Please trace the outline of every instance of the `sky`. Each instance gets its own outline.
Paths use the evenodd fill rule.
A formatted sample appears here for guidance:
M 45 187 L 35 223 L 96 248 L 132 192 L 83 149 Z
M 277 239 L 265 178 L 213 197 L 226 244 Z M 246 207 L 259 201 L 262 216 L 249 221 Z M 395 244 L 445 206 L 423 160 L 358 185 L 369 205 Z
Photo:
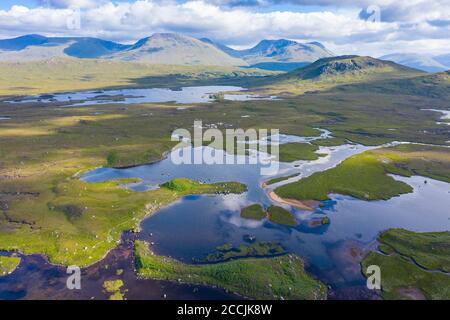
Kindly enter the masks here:
M 254 45 L 263 39 L 277 39 L 284 38 L 302 42 L 319 41 L 336 54 L 349 54 L 370 55 L 376 57 L 392 53 L 417 53 L 431 55 L 448 54 L 450 46 L 450 0 L 249 0 L 68 0 L 0 0 L 0 38 L 9 38 L 31 33 L 52 36 L 91 36 L 126 43 L 131 43 L 157 32 L 177 32 L 199 38 L 206 37 L 218 42 L 237 48 L 247 48 Z

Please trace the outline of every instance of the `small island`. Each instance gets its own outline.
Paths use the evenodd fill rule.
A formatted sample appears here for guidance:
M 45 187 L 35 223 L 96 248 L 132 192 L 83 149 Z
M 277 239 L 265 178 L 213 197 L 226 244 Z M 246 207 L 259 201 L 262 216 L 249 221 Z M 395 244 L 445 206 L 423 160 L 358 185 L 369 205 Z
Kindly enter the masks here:
M 298 300 L 318 300 L 326 299 L 327 290 L 325 285 L 309 276 L 304 269 L 304 263 L 301 258 L 295 255 L 286 255 L 270 258 L 246 258 L 212 264 L 187 264 L 168 257 L 159 256 L 152 252 L 148 244 L 142 241 L 135 241 L 136 268 L 139 276 L 144 278 L 173 281 L 190 284 L 200 284 L 222 288 L 229 292 L 238 294 L 245 297 L 261 300 L 285 299 Z
M 263 207 L 259 204 L 253 204 L 253 205 L 246 207 L 241 210 L 241 217 L 245 219 L 260 221 L 266 218 L 271 222 L 277 224 L 288 226 L 295 226 L 298 224 L 293 213 L 283 208 L 275 206 L 271 206 L 265 211 Z
M 20 257 L 12 256 L 0 256 L 0 276 L 5 276 L 12 273 L 17 267 L 20 263 L 21 260 Z

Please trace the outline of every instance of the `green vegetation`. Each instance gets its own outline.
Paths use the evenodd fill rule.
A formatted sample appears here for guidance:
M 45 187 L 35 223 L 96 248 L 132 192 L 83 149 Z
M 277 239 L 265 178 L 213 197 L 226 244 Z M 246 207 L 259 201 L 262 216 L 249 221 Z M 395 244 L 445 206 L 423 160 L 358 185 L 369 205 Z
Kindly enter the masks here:
M 444 274 L 429 272 L 418 267 L 409 261 L 399 256 L 387 256 L 374 252 L 370 252 L 363 262 L 363 272 L 369 265 L 377 265 L 381 268 L 382 274 L 381 282 L 382 288 L 382 297 L 385 299 L 419 299 L 446 300 L 450 299 L 450 277 Z
M 341 56 L 321 59 L 303 68 L 267 79 L 262 79 L 261 84 L 269 92 L 283 90 L 300 94 L 328 90 L 347 84 L 352 84 L 373 82 L 391 79 L 407 79 L 424 75 L 423 72 L 396 64 L 391 62 L 375 59 L 370 57 L 354 56 Z
M 242 209 L 241 212 L 241 217 L 247 219 L 255 220 L 259 221 L 264 219 L 268 216 L 267 215 L 263 207 L 259 204 L 254 204 L 252 205 Z
M 111 294 L 109 300 L 124 300 L 124 294 L 121 290 L 121 289 L 124 285 L 123 281 L 119 279 L 117 280 L 104 281 L 103 287 L 107 293 Z
M 349 195 L 360 199 L 369 200 L 389 199 L 398 195 L 411 192 L 412 187 L 385 174 L 390 173 L 405 176 L 420 175 L 444 181 L 450 181 L 450 153 L 447 148 L 433 147 L 417 145 L 401 145 L 396 147 L 379 149 L 356 155 L 346 160 L 335 168 L 323 172 L 319 172 L 299 181 L 279 187 L 275 191 L 277 195 L 284 198 L 302 200 L 328 200 L 328 194 L 335 193 Z
M 233 80 L 237 81 L 243 77 L 258 77 L 273 74 L 273 72 L 256 69 L 251 69 L 232 67 L 196 66 L 167 65 L 133 62 L 125 62 L 106 60 L 58 58 L 48 60 L 29 62 L 1 62 L 0 67 L 2 71 L 0 78 L 0 95 L 30 95 L 34 94 L 85 90 L 124 87 L 168 87 L 181 86 L 194 83 L 200 85 L 213 81 L 226 82 Z
M 162 188 L 166 188 L 173 191 L 180 192 L 184 193 L 189 192 L 201 193 L 201 190 L 203 190 L 207 193 L 220 193 L 224 194 L 231 193 L 239 194 L 247 191 L 247 187 L 240 183 L 233 182 L 213 184 L 204 184 L 184 178 L 178 178 L 170 181 L 166 183 L 161 185 Z
M 118 163 L 118 157 L 116 152 L 113 151 L 109 153 L 107 157 L 107 164 L 109 167 L 113 167 L 117 165 Z
M 204 260 L 204 262 L 211 263 L 223 262 L 239 258 L 262 257 L 275 256 L 285 254 L 286 252 L 285 250 L 280 244 L 271 242 L 256 242 L 249 245 L 243 244 L 242 243 L 239 247 L 235 247 L 231 244 L 227 244 L 223 246 L 216 248 L 216 252 L 209 254 Z
M 13 272 L 17 267 L 19 264 L 21 260 L 19 257 L 11 256 L 0 256 L 0 276 L 4 276 L 9 274 Z
M 278 183 L 293 178 L 300 176 L 300 173 L 296 173 L 288 176 L 275 178 L 271 179 L 266 182 L 265 181 L 265 185 L 269 186 L 270 185 Z
M 403 256 L 409 257 L 422 267 L 426 269 L 435 270 L 440 270 L 446 272 L 450 272 L 450 232 L 418 233 L 402 229 L 392 229 L 382 233 L 379 237 L 379 241 L 383 244 L 392 248 L 397 253 Z
M 282 225 L 291 226 L 296 226 L 297 222 L 294 215 L 290 212 L 283 208 L 275 206 L 270 206 L 265 212 L 260 204 L 255 204 L 245 208 L 241 212 L 241 217 L 246 219 L 257 220 L 259 221 L 267 217 L 271 222 Z
M 291 162 L 301 160 L 317 160 L 319 157 L 319 155 L 315 153 L 319 148 L 313 145 L 305 143 L 289 143 L 285 144 L 281 144 L 279 147 L 279 161 L 284 162 Z
M 270 221 L 277 224 L 289 226 L 295 226 L 298 224 L 296 220 L 294 215 L 289 211 L 283 208 L 275 206 L 270 206 L 267 211 L 269 218 Z
M 186 190 L 174 190 L 163 186 L 159 189 L 145 192 L 136 192 L 129 189 L 119 188 L 121 184 L 130 180 L 119 180 L 100 183 L 87 183 L 74 178 L 69 177 L 56 181 L 41 181 L 45 187 L 52 186 L 49 191 L 35 196 L 27 195 L 20 195 L 13 197 L 6 217 L 1 219 L 0 230 L 0 247 L 4 250 L 19 250 L 27 254 L 42 253 L 48 256 L 51 262 L 66 265 L 72 265 L 87 266 L 99 260 L 110 250 L 114 248 L 123 231 L 138 228 L 140 222 L 144 217 L 183 196 L 191 194 L 202 194 L 229 193 L 235 190 L 245 190 L 245 186 L 231 183 L 201 184 L 184 180 L 191 187 Z
M 348 142 L 347 140 L 342 138 L 337 138 L 334 137 L 326 139 L 321 139 L 310 142 L 314 145 L 326 147 L 331 147 L 344 145 L 349 143 Z
M 364 274 L 368 266 L 373 265 L 378 265 L 381 269 L 381 274 L 382 296 L 386 299 L 434 299 L 432 300 L 450 299 L 450 275 L 435 270 L 442 270 L 448 272 L 449 268 L 449 258 L 450 248 L 449 244 L 450 232 L 418 233 L 400 229 L 392 229 L 380 235 L 379 240 L 383 248 L 383 252 L 388 251 L 388 255 L 372 252 L 367 255 L 363 261 L 362 266 Z
M 305 273 L 303 261 L 298 256 L 288 255 L 272 258 L 253 258 L 236 260 L 216 264 L 194 265 L 185 264 L 167 257 L 158 256 L 151 252 L 146 242 L 135 241 L 135 251 L 137 269 L 140 276 L 146 278 L 176 281 L 193 284 L 203 284 L 222 288 L 230 292 L 234 292 L 244 296 L 256 299 L 304 299 L 313 300 L 326 298 L 326 286 L 313 279 Z
M 323 218 L 322 217 L 321 224 L 324 225 L 329 225 L 331 222 L 330 218 L 327 216 Z

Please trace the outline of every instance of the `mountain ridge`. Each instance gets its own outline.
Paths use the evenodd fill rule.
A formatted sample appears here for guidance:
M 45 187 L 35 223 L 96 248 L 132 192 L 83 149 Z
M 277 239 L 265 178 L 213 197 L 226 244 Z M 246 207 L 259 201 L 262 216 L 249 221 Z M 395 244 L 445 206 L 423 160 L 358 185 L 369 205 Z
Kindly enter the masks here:
M 212 44 L 219 49 L 235 57 L 241 58 L 251 65 L 254 65 L 266 63 L 311 63 L 321 58 L 330 57 L 335 55 L 322 44 L 317 42 L 300 43 L 292 40 L 285 39 L 269 40 L 266 39 L 261 41 L 253 47 L 242 50 L 236 50 L 221 44 L 215 42 L 207 38 L 203 38 L 199 40 Z
M 446 62 L 445 55 L 433 57 L 428 55 L 413 53 L 393 53 L 395 54 L 384 55 L 379 59 L 392 61 L 402 65 L 410 67 L 432 73 L 437 72 L 441 72 L 450 69 L 449 62 L 450 64 L 450 58 Z

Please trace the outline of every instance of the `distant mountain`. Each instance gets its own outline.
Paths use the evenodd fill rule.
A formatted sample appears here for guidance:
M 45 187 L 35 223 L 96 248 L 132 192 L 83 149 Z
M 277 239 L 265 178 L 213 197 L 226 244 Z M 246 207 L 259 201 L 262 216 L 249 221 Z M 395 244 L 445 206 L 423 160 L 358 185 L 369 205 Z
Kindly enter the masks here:
M 245 60 L 250 66 L 269 70 L 290 71 L 315 61 L 321 58 L 334 56 L 334 54 L 328 50 L 321 44 L 317 42 L 303 43 L 299 43 L 295 41 L 283 39 L 275 40 L 264 40 L 260 42 L 252 48 L 244 50 L 236 50 L 221 44 L 216 43 L 209 39 L 204 38 L 200 41 L 214 45 L 215 47 L 232 56 L 238 58 Z
M 434 61 L 435 60 L 446 67 L 447 71 L 448 70 L 450 69 L 450 54 L 442 54 L 444 55 L 439 55 L 434 57 Z
M 363 78 L 369 78 L 373 76 L 385 76 L 394 78 L 406 75 L 417 75 L 421 73 L 420 71 L 394 63 L 395 62 L 381 60 L 369 57 L 350 55 L 352 56 L 343 56 L 319 59 L 319 60 L 305 67 L 297 69 L 284 75 L 280 76 L 280 78 L 288 79 L 286 78 L 301 80 L 327 80 L 331 79 L 336 80 L 349 80 Z
M 318 42 L 306 43 L 300 43 L 289 40 L 281 39 L 279 40 L 263 40 L 253 48 L 242 51 L 242 56 L 249 64 L 253 64 L 265 62 L 313 62 L 321 58 L 334 56 L 334 55 Z
M 198 39 L 203 42 L 214 46 L 218 49 L 224 52 L 233 57 L 238 58 L 242 58 L 241 51 L 237 50 L 234 49 L 225 45 L 218 43 L 215 42 L 207 38 Z
M 42 60 L 57 57 L 90 58 L 145 62 L 160 64 L 197 65 L 239 66 L 248 66 L 270 70 L 290 71 L 325 57 L 330 57 L 334 55 L 318 42 L 302 43 L 284 39 L 276 40 L 263 40 L 254 47 L 246 50 L 236 50 L 205 38 L 197 39 L 184 35 L 172 33 L 158 33 L 143 39 L 132 45 L 127 45 L 90 37 L 47 37 L 39 35 L 28 35 L 11 39 L 0 40 L 0 61 L 25 61 Z
M 121 50 L 126 50 L 129 46 L 116 43 L 95 38 L 84 37 L 80 38 L 72 37 L 64 37 L 60 38 L 52 37 L 46 37 L 38 35 L 28 35 L 20 37 L 4 40 L 0 40 L 0 61 L 25 61 L 40 60 L 55 57 L 62 57 L 66 56 L 80 58 L 100 58 L 106 55 L 110 55 Z
M 121 51 L 106 58 L 125 61 L 133 61 L 146 62 L 158 64 L 204 65 L 231 66 L 247 66 L 246 62 L 240 59 L 231 56 L 220 50 L 213 45 L 197 39 L 179 34 L 169 33 L 158 33 L 146 38 L 142 39 L 128 49 Z
M 442 63 L 435 58 L 426 55 L 413 53 L 399 53 L 397 54 L 392 54 L 383 56 L 379 59 L 392 61 L 402 65 L 432 73 L 444 71 L 450 68 L 444 63 Z M 445 62 L 445 56 L 442 56 L 442 61 Z M 447 56 L 447 60 L 450 60 L 450 56 Z

